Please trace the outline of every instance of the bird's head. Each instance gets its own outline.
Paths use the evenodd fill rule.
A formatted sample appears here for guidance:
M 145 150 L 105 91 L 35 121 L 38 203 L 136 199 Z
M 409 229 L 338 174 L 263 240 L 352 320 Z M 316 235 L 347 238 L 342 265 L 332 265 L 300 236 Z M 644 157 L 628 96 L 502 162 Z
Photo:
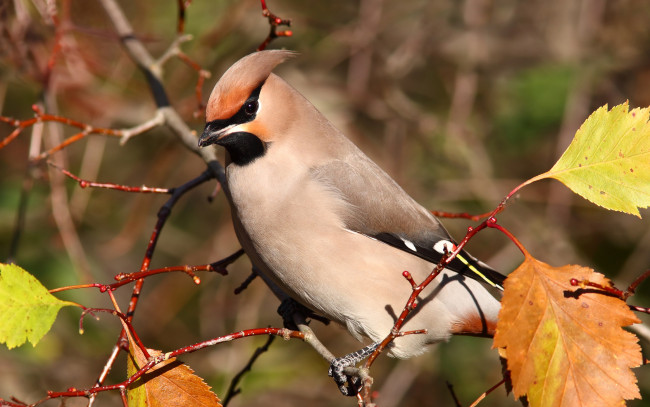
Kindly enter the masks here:
M 229 68 L 215 86 L 209 98 L 206 109 L 206 126 L 199 140 L 199 146 L 203 147 L 215 144 L 225 147 L 229 153 L 231 161 L 238 165 L 245 165 L 264 155 L 269 143 L 275 141 L 275 137 L 281 133 L 279 126 L 285 120 L 285 116 L 290 114 L 287 110 L 287 84 L 270 72 L 279 64 L 296 54 L 291 51 L 271 50 L 253 53 L 241 59 Z

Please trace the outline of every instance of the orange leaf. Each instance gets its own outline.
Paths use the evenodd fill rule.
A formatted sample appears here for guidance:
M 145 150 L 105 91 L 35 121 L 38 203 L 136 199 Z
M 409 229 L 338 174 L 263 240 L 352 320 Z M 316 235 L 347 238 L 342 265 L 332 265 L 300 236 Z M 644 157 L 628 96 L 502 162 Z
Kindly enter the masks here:
M 526 254 L 526 260 L 505 281 L 505 289 L 493 346 L 504 348 L 511 377 L 515 397 L 526 395 L 531 406 L 603 406 L 624 405 L 624 399 L 641 398 L 632 369 L 642 363 L 642 357 L 636 336 L 622 329 L 621 327 L 640 322 L 624 301 L 592 289 L 579 289 L 570 285 L 570 279 L 586 280 L 606 286 L 611 284 L 604 276 L 588 268 L 570 265 L 554 268 Z
M 172 358 L 159 364 L 144 374 L 129 387 L 129 405 L 153 407 L 186 406 L 195 407 L 221 407 L 218 397 L 211 391 L 209 386 L 188 366 L 173 358 Z M 141 350 L 130 341 L 129 368 L 129 375 L 138 370 L 135 366 L 142 366 L 147 362 Z M 160 355 L 160 351 L 148 349 L 149 354 L 153 357 Z

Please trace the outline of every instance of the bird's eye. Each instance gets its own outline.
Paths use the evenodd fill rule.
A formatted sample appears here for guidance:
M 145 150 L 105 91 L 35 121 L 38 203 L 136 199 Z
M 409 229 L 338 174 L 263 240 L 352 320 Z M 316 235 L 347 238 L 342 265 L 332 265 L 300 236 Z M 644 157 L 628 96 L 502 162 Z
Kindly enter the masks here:
M 251 116 L 253 115 L 257 112 L 258 108 L 258 102 L 254 100 L 252 101 L 247 101 L 244 106 L 244 111 L 247 115 Z

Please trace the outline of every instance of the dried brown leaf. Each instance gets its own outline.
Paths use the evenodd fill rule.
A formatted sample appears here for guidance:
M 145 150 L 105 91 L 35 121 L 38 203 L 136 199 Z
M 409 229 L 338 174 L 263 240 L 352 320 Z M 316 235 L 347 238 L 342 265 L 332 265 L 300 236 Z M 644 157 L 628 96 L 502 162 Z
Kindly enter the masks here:
M 174 358 L 170 358 L 148 371 L 129 387 L 129 405 L 153 407 L 185 406 L 196 407 L 221 407 L 220 401 L 203 379 L 196 375 L 192 369 Z M 131 342 L 128 369 L 129 375 L 133 374 L 139 369 L 135 366 L 141 366 L 146 363 L 146 359 L 140 349 Z M 158 356 L 162 352 L 148 349 L 151 356 Z
M 493 346 L 504 348 L 511 377 L 515 397 L 526 395 L 531 406 L 606 406 L 623 405 L 625 399 L 640 398 L 636 377 L 630 368 L 641 365 L 642 357 L 636 336 L 622 329 L 621 327 L 640 322 L 624 301 L 593 289 L 579 289 L 570 285 L 571 278 L 594 282 L 606 286 L 611 284 L 603 275 L 585 267 L 569 265 L 555 268 L 526 255 L 525 261 L 507 278 Z

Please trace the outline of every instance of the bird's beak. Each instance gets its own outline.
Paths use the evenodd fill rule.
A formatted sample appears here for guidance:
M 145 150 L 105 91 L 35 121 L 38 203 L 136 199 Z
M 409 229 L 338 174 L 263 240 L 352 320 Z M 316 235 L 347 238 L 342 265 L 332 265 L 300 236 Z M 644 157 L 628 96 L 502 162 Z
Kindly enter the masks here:
M 214 144 L 218 144 L 218 140 L 227 134 L 228 128 L 221 129 L 217 130 L 212 129 L 209 123 L 208 123 L 198 141 L 198 147 L 205 147 Z

